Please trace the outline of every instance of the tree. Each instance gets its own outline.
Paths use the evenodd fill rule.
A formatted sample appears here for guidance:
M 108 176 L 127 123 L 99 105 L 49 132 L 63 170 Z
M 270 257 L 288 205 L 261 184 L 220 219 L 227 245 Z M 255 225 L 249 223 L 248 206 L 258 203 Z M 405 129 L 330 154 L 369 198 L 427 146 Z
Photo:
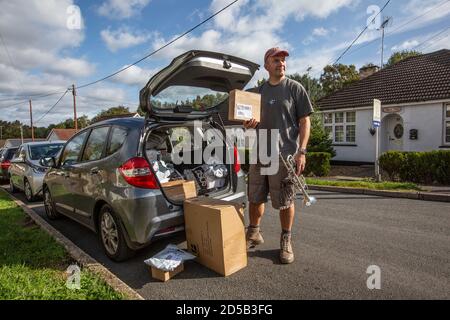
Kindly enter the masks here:
M 322 86 L 323 91 L 326 96 L 336 91 L 341 89 L 350 84 L 360 79 L 359 74 L 354 65 L 336 64 L 338 65 L 327 65 L 324 70 L 320 78 L 320 83 Z
M 324 94 L 322 88 L 318 79 L 310 77 L 308 74 L 305 74 L 301 75 L 297 73 L 291 75 L 287 75 L 287 77 L 298 82 L 302 84 L 309 96 L 314 106 L 316 102 L 316 101 L 320 99 Z
M 418 51 L 410 50 L 411 51 L 405 50 L 404 51 L 396 52 L 392 54 L 388 61 L 386 65 L 386 67 L 391 66 L 407 58 L 422 55 L 422 53 Z
M 310 137 L 307 148 L 309 152 L 325 152 L 330 153 L 332 158 L 336 156 L 336 152 L 332 146 L 333 142 L 329 135 L 325 131 L 322 123 L 322 119 L 320 114 L 316 113 L 310 116 L 311 122 L 311 130 Z
M 101 118 L 111 116 L 117 115 L 130 114 L 130 111 L 128 107 L 120 106 L 116 106 L 118 107 L 113 107 L 106 110 L 103 110 L 94 117 L 92 118 L 91 123 L 93 123 L 100 120 Z

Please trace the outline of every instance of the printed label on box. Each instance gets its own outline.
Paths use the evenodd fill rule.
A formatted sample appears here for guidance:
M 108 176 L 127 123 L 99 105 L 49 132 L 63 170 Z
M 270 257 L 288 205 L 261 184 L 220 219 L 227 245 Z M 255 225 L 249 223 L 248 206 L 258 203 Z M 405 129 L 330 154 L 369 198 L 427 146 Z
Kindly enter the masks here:
M 253 117 L 252 110 L 252 106 L 250 105 L 240 104 L 236 104 L 235 113 L 235 117 L 237 118 L 248 119 L 252 119 Z

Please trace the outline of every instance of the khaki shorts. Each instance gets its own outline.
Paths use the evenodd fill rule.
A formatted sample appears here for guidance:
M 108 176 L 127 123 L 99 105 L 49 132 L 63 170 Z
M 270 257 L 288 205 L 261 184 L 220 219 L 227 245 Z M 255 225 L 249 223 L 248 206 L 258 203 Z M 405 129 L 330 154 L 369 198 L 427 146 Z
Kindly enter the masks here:
M 248 199 L 250 203 L 256 204 L 267 203 L 269 192 L 273 208 L 282 210 L 289 208 L 294 204 L 295 198 L 294 185 L 288 178 L 287 169 L 281 164 L 279 165 L 279 169 L 277 173 L 273 175 L 261 175 L 261 170 L 264 166 L 260 164 L 251 164 L 249 170 L 248 193 Z

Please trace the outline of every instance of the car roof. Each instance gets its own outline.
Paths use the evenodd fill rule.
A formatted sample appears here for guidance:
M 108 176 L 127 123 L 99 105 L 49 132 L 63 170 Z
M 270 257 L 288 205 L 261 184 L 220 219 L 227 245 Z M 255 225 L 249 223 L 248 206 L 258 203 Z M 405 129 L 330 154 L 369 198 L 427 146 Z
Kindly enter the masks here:
M 91 125 L 86 128 L 96 127 L 102 125 L 116 125 L 134 128 L 138 127 L 142 127 L 145 123 L 145 118 L 136 118 L 131 117 L 127 118 L 114 118 L 101 121 Z

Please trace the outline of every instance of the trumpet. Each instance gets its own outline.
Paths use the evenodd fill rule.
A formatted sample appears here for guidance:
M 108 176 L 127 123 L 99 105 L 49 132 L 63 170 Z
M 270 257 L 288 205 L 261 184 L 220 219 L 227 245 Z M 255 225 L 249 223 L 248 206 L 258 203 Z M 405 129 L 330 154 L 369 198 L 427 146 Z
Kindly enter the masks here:
M 316 198 L 308 194 L 308 188 L 305 179 L 303 175 L 297 176 L 296 171 L 296 163 L 293 156 L 289 155 L 285 160 L 282 155 L 280 157 L 283 163 L 287 170 L 289 176 L 294 185 L 296 193 L 303 193 L 303 200 L 304 204 L 308 207 L 317 202 Z

